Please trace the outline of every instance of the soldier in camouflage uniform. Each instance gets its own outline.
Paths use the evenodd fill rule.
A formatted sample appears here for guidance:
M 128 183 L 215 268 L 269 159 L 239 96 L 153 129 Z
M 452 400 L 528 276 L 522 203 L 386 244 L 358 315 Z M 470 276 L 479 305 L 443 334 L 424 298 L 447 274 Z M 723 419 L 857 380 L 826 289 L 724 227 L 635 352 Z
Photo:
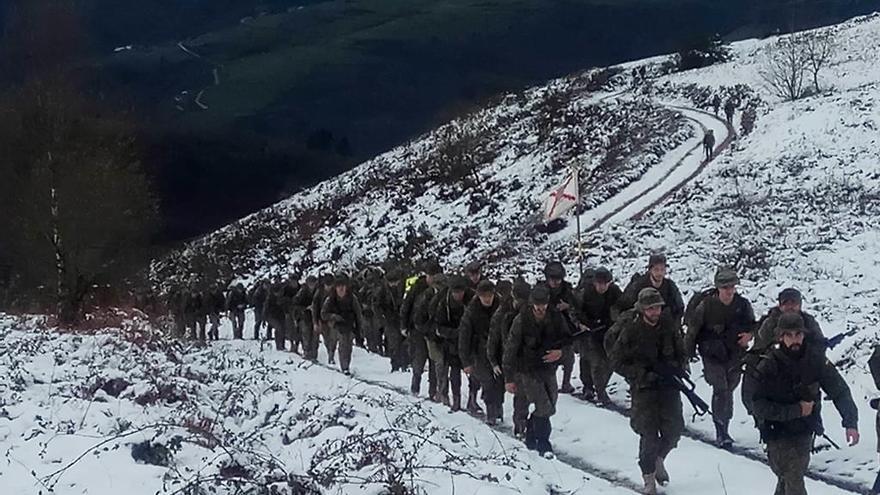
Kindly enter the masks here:
M 432 298 L 442 287 L 444 283 L 444 277 L 439 262 L 430 262 L 425 270 L 425 275 L 417 278 L 405 294 L 400 313 L 401 333 L 408 341 L 412 368 L 411 391 L 416 396 L 420 395 L 421 383 L 421 378 L 427 362 L 428 366 L 429 399 L 440 401 L 436 389 L 436 366 L 430 355 L 431 348 L 428 344 L 436 339 L 433 331 L 429 326 L 430 320 L 428 307 Z
M 705 379 L 713 389 L 712 408 L 716 432 L 716 441 L 719 446 L 728 447 L 734 443 L 728 432 L 728 426 L 733 414 L 733 393 L 739 385 L 742 375 L 742 361 L 754 331 L 755 317 L 751 303 L 735 291 L 739 280 L 737 274 L 731 268 L 723 267 L 716 272 L 714 279 L 715 290 L 704 294 L 687 323 L 687 333 L 685 337 L 685 348 L 690 358 L 695 357 L 698 349 L 702 359 Z
M 321 312 L 321 318 L 331 326 L 338 340 L 339 362 L 341 369 L 346 375 L 350 375 L 350 366 L 354 340 L 359 328 L 363 328 L 364 320 L 361 306 L 357 297 L 351 290 L 351 283 L 347 276 L 341 275 L 336 277 L 333 291 L 324 301 Z
M 254 309 L 254 315 L 255 319 L 254 328 L 254 340 L 258 340 L 259 338 L 260 329 L 264 322 L 263 318 L 264 312 L 264 306 L 270 290 L 270 284 L 268 280 L 261 280 L 256 282 L 248 295 L 248 299 L 251 305 Z
M 384 283 L 384 278 L 381 270 L 374 268 L 366 268 L 360 272 L 358 278 L 359 284 L 358 289 L 355 293 L 362 305 L 364 321 L 363 335 L 362 336 L 365 341 L 366 348 L 372 353 L 383 355 L 384 351 L 382 346 L 383 336 L 382 332 L 383 326 L 382 320 L 374 305 L 374 294 L 380 284 Z
M 385 276 L 377 281 L 372 294 L 371 301 L 377 323 L 383 330 L 385 341 L 385 351 L 390 360 L 392 372 L 408 368 L 409 356 L 401 329 L 400 315 L 404 297 L 404 288 L 402 275 L 400 271 L 395 269 L 391 269 L 386 272 Z
M 545 282 L 550 291 L 550 304 L 562 314 L 571 334 L 577 330 L 573 326 L 578 320 L 576 309 L 576 299 L 572 285 L 565 280 L 566 273 L 563 265 L 559 262 L 549 262 L 544 269 Z M 563 377 L 559 392 L 569 394 L 575 392 L 571 382 L 575 358 L 573 344 L 569 344 L 563 350 L 563 355 L 561 362 L 563 369 Z
M 204 342 L 206 339 L 206 328 L 207 310 L 202 292 L 193 289 L 187 295 L 185 300 L 183 313 L 187 328 L 190 329 L 192 337 Z
M 650 287 L 658 290 L 665 302 L 664 311 L 668 313 L 679 326 L 685 311 L 685 307 L 681 293 L 677 286 L 667 275 L 668 266 L 666 255 L 654 253 L 649 257 L 648 270 L 645 274 L 636 275 L 630 281 L 620 299 L 619 308 L 621 312 L 633 308 L 642 289 Z
M 325 274 L 320 277 L 320 285 L 315 291 L 312 304 L 313 325 L 315 329 L 315 333 L 322 336 L 324 344 L 328 357 L 328 364 L 335 364 L 335 359 L 337 344 L 337 339 L 332 326 L 328 324 L 322 319 L 321 312 L 324 303 L 327 298 L 334 290 L 334 279 L 332 275 Z
M 206 307 L 208 312 L 208 317 L 211 325 L 208 334 L 209 338 L 215 341 L 219 339 L 219 330 L 221 314 L 225 309 L 225 295 L 219 284 L 215 284 L 205 294 Z
M 300 335 L 302 341 L 303 355 L 306 359 L 313 360 L 317 359 L 319 339 L 318 331 L 315 325 L 315 318 L 312 312 L 312 305 L 314 300 L 315 294 L 318 289 L 318 279 L 314 276 L 308 276 L 304 284 L 299 289 L 292 301 L 293 313 Z
M 435 348 L 434 357 L 437 371 L 438 389 L 442 403 L 450 405 L 452 411 L 461 411 L 461 385 L 462 363 L 458 354 L 459 326 L 464 313 L 465 307 L 473 296 L 469 289 L 467 279 L 460 276 L 452 276 L 447 288 L 437 293 L 430 302 L 432 318 L 432 323 L 437 339 L 436 345 L 440 352 Z M 450 404 L 449 399 L 450 391 L 452 399 Z
M 483 391 L 482 395 L 486 408 L 486 420 L 488 424 L 495 425 L 497 421 L 503 418 L 504 384 L 500 373 L 496 376 L 488 359 L 487 347 L 492 318 L 500 305 L 500 301 L 495 292 L 495 285 L 490 281 L 484 280 L 479 282 L 476 289 L 476 296 L 468 303 L 461 321 L 459 332 L 459 354 L 465 374 L 470 377 L 475 376 Z
M 286 304 L 284 294 L 285 284 L 277 283 L 271 289 L 263 307 L 263 319 L 267 324 L 267 329 L 266 340 L 270 340 L 274 339 L 277 350 L 285 350 L 285 343 L 287 332 L 286 325 L 287 321 L 286 308 Z
M 597 399 L 601 403 L 606 404 L 610 402 L 607 392 L 607 387 L 612 371 L 603 343 L 605 335 L 616 319 L 619 313 L 617 306 L 622 290 L 614 283 L 612 274 L 607 268 L 601 267 L 592 275 L 592 282 L 585 286 L 577 308 L 581 324 L 585 330 L 585 334 L 576 340 L 580 355 L 580 377 L 583 384 L 582 399 L 589 400 Z
M 805 322 L 806 338 L 814 348 L 825 345 L 825 336 L 819 324 L 814 317 L 802 309 L 803 296 L 796 288 L 786 288 L 778 294 L 778 306 L 771 309 L 761 320 L 753 348 L 759 351 L 764 351 L 776 342 L 776 327 L 780 317 L 784 314 L 799 314 Z
M 858 411 L 847 385 L 832 363 L 824 355 L 824 349 L 812 347 L 805 339 L 806 330 L 803 318 L 798 313 L 786 313 L 780 317 L 776 329 L 778 345 L 769 350 L 756 365 L 747 367 L 743 389 L 743 400 L 748 403 L 767 449 L 768 462 L 777 479 L 775 495 L 806 495 L 804 477 L 809 465 L 814 436 L 820 423 L 816 407 L 823 391 L 833 403 L 840 414 L 848 443 L 852 446 L 859 442 Z
M 524 439 L 529 411 L 529 403 L 517 372 L 513 376 L 506 375 L 503 366 L 503 356 L 505 343 L 514 319 L 523 310 L 527 308 L 531 287 L 523 280 L 517 280 L 513 285 L 510 299 L 502 300 L 500 306 L 493 316 L 491 322 L 491 328 L 487 343 L 487 356 L 494 375 L 504 383 L 511 382 L 516 384 L 513 401 L 513 415 L 514 433 L 517 438 Z
M 644 480 L 643 494 L 655 495 L 657 483 L 665 484 L 670 480 L 663 461 L 677 444 L 684 428 L 684 421 L 679 389 L 664 377 L 664 370 L 685 369 L 686 357 L 678 323 L 663 309 L 664 300 L 656 288 L 645 288 L 640 291 L 634 308 L 621 314 L 615 325 L 618 336 L 609 355 L 614 370 L 626 379 L 629 385 L 632 402 L 630 423 L 632 428 L 640 437 L 639 464 Z
M 244 285 L 240 283 L 230 289 L 227 295 L 225 303 L 233 329 L 233 339 L 242 339 L 245 322 L 245 310 L 247 307 L 247 297 Z
M 291 341 L 291 346 L 290 351 L 296 353 L 300 353 L 300 345 L 302 341 L 301 333 L 298 324 L 298 320 L 294 304 L 294 300 L 300 288 L 297 276 L 293 276 L 288 279 L 283 288 L 283 302 L 285 313 L 285 318 L 286 338 Z
M 556 369 L 562 359 L 564 346 L 571 345 L 571 332 L 561 313 L 551 304 L 551 292 L 547 286 L 539 284 L 531 292 L 529 301 L 530 307 L 520 312 L 514 319 L 504 346 L 503 367 L 507 391 L 515 394 L 521 385 L 529 402 L 535 405 L 532 415 L 528 418 L 525 443 L 529 449 L 537 450 L 541 455 L 552 455 L 552 446 L 549 440 L 552 429 L 550 418 L 555 414 L 558 391 Z M 512 377 L 519 376 L 519 385 Z

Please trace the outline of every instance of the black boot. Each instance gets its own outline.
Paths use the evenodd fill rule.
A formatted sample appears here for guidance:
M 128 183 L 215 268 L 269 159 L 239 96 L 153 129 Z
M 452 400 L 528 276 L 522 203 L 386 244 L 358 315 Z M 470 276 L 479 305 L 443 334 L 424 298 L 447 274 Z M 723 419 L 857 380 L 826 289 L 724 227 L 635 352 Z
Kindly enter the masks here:
M 543 456 L 552 455 L 553 453 L 551 444 L 549 438 L 552 430 L 552 426 L 549 418 L 541 418 L 539 417 L 534 420 L 536 424 L 536 447 L 539 453 Z
M 522 440 L 525 438 L 527 429 L 527 422 L 520 420 L 514 420 L 514 434 L 516 438 Z
M 733 440 L 728 433 L 728 422 L 717 421 L 715 422 L 716 434 L 716 442 L 720 447 L 725 448 L 730 448 L 733 444 Z
M 525 434 L 525 444 L 528 450 L 536 450 L 538 441 L 537 436 L 537 420 L 534 416 L 530 416 L 526 423 Z
M 413 374 L 411 381 L 411 392 L 414 396 L 418 396 L 420 393 L 421 375 Z

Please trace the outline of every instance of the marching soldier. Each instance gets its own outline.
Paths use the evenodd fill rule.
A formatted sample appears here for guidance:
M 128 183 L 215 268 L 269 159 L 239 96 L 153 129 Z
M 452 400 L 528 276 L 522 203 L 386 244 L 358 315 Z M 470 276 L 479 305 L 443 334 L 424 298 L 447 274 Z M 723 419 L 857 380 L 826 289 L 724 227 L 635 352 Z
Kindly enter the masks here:
M 306 280 L 294 297 L 292 303 L 296 324 L 299 330 L 302 341 L 303 355 L 306 359 L 313 360 L 317 360 L 318 347 L 319 341 L 318 328 L 315 324 L 316 319 L 312 313 L 313 303 L 318 287 L 318 279 L 314 276 L 309 275 Z
M 576 332 L 575 324 L 578 320 L 576 313 L 576 298 L 571 284 L 565 280 L 566 273 L 563 264 L 555 261 L 547 264 L 544 269 L 545 282 L 550 292 L 550 302 L 553 307 L 560 312 L 571 334 Z M 574 365 L 574 346 L 570 344 L 564 348 L 561 363 L 563 367 L 563 380 L 558 392 L 569 394 L 575 392 L 571 382 Z
M 500 302 L 495 293 L 495 285 L 490 281 L 484 280 L 479 282 L 476 289 L 476 296 L 468 303 L 461 321 L 459 332 L 459 354 L 465 374 L 469 376 L 475 376 L 478 381 L 483 392 L 483 399 L 486 405 L 486 422 L 491 425 L 495 425 L 497 421 L 503 418 L 504 383 L 500 374 L 495 374 L 489 361 L 487 349 L 492 317 L 499 307 Z
M 245 322 L 245 310 L 247 306 L 247 297 L 244 285 L 240 283 L 234 286 L 228 293 L 226 299 L 226 308 L 229 314 L 229 317 L 232 322 L 233 332 L 233 339 L 243 339 L 243 334 Z
M 777 479 L 776 495 L 806 495 L 804 477 L 809 465 L 814 436 L 822 433 L 817 405 L 821 398 L 821 391 L 826 394 L 840 414 L 847 441 L 851 447 L 859 442 L 858 412 L 848 386 L 834 366 L 824 355 L 824 348 L 813 345 L 806 339 L 805 320 L 797 313 L 786 313 L 781 316 L 776 327 L 777 342 L 755 366 L 747 366 L 742 398 L 752 413 L 767 449 L 768 462 Z
M 520 312 L 513 322 L 504 347 L 503 364 L 507 391 L 515 394 L 521 385 L 529 402 L 536 406 L 527 422 L 525 444 L 530 449 L 536 450 L 542 455 L 552 455 L 552 446 L 549 440 L 552 430 L 550 418 L 555 414 L 558 391 L 556 369 L 563 355 L 563 348 L 571 343 L 571 332 L 561 314 L 551 303 L 551 291 L 544 285 L 537 285 L 531 292 L 529 301 L 530 307 Z M 513 377 L 519 376 L 519 385 Z
M 473 295 L 469 291 L 467 278 L 459 276 L 453 276 L 447 288 L 437 293 L 431 301 L 433 326 L 436 333 L 439 352 L 435 351 L 435 360 L 437 368 L 438 392 L 441 396 L 441 402 L 450 405 L 452 411 L 461 411 L 461 385 L 462 363 L 458 353 L 459 341 L 459 326 L 465 310 L 465 306 Z M 471 399 L 475 401 L 476 392 L 473 387 L 469 387 L 469 407 Z M 452 398 L 451 405 L 449 401 L 450 391 Z
M 674 281 L 667 277 L 668 265 L 665 254 L 656 253 L 649 256 L 648 272 L 633 277 L 625 289 L 620 301 L 619 307 L 621 312 L 633 308 L 641 291 L 646 288 L 654 288 L 659 292 L 664 301 L 664 311 L 668 313 L 679 326 L 685 311 L 685 307 L 681 293 Z
M 643 494 L 655 495 L 657 483 L 666 484 L 669 480 L 669 475 L 665 468 L 665 459 L 677 444 L 684 429 L 684 421 L 679 389 L 664 377 L 664 369 L 685 369 L 686 359 L 678 323 L 663 309 L 664 301 L 658 289 L 650 287 L 641 290 L 634 308 L 621 314 L 614 326 L 619 326 L 617 339 L 609 356 L 615 371 L 625 378 L 629 384 L 632 403 L 630 425 L 640 437 L 639 464 L 644 480 Z
M 742 375 L 742 362 L 754 330 L 755 318 L 751 303 L 737 292 L 736 286 L 740 282 L 737 274 L 730 268 L 722 267 L 716 273 L 714 279 L 715 289 L 704 294 L 687 323 L 687 333 L 685 337 L 685 348 L 690 358 L 696 357 L 698 349 L 703 362 L 705 379 L 713 389 L 712 408 L 716 431 L 716 442 L 723 447 L 730 447 L 734 443 L 727 430 L 733 414 L 733 393 L 739 385 Z
M 334 365 L 337 345 L 337 340 L 334 332 L 332 326 L 323 320 L 321 313 L 322 308 L 325 301 L 334 290 L 334 279 L 332 275 L 324 274 L 320 278 L 320 285 L 316 288 L 312 302 L 312 310 L 314 333 L 322 336 L 324 344 L 328 357 L 328 364 Z
M 336 277 L 334 284 L 334 289 L 325 300 L 322 307 L 321 318 L 331 326 L 338 341 L 339 361 L 340 367 L 344 374 L 350 375 L 350 366 L 355 335 L 359 328 L 363 328 L 364 324 L 362 309 L 357 297 L 351 292 L 351 283 L 347 276 L 341 275 Z
M 585 286 L 578 307 L 581 324 L 586 331 L 584 335 L 577 340 L 580 354 L 580 376 L 583 383 L 582 399 L 589 400 L 597 399 L 601 403 L 606 404 L 610 402 L 607 392 L 607 387 L 612 371 L 603 343 L 606 333 L 618 316 L 617 304 L 623 292 L 613 281 L 613 276 L 607 268 L 601 267 L 595 271 L 591 283 Z
M 429 398 L 434 401 L 439 401 L 436 386 L 436 368 L 432 352 L 438 352 L 434 345 L 436 338 L 433 329 L 429 328 L 430 321 L 429 308 L 430 302 L 434 295 L 442 289 L 444 278 L 440 265 L 436 262 L 430 262 L 426 268 L 425 275 L 417 278 L 405 295 L 401 310 L 402 335 L 409 341 L 409 348 L 412 368 L 411 391 L 415 396 L 419 395 L 421 387 L 421 378 L 427 362 L 428 366 Z
M 513 401 L 513 415 L 514 433 L 517 438 L 524 439 L 529 411 L 529 403 L 517 372 L 509 370 L 505 371 L 503 367 L 503 357 L 505 345 L 509 331 L 516 316 L 527 307 L 531 288 L 524 280 L 517 280 L 513 285 L 511 299 L 502 301 L 500 306 L 493 316 L 491 322 L 491 330 L 487 342 L 487 356 L 494 375 L 505 383 L 510 382 L 516 384 Z

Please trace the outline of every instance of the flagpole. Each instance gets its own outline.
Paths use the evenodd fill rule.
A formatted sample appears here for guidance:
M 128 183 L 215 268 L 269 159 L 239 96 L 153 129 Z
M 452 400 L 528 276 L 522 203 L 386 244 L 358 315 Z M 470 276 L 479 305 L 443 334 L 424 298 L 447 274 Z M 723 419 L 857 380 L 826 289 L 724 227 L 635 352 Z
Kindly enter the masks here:
M 573 166 L 573 171 L 575 183 L 575 193 L 576 201 L 574 209 L 576 217 L 577 235 L 577 244 L 579 273 L 578 274 L 579 278 L 584 274 L 583 265 L 583 254 L 581 232 L 581 225 L 579 208 L 581 200 L 579 186 L 579 166 Z

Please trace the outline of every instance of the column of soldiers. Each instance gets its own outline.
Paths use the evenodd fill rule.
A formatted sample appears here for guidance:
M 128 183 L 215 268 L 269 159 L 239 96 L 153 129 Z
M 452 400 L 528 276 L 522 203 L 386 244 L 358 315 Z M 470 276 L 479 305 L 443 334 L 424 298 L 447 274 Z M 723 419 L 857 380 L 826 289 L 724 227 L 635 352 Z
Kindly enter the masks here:
M 857 410 L 847 385 L 825 355 L 827 341 L 816 320 L 802 309 L 802 294 L 791 287 L 780 292 L 777 305 L 758 321 L 750 302 L 736 291 L 740 280 L 734 269 L 723 267 L 715 272 L 713 288 L 695 293 L 686 306 L 677 285 L 668 277 L 666 256 L 652 253 L 645 272 L 634 275 L 622 291 L 604 266 L 584 273 L 576 290 L 567 281 L 564 266 L 557 261 L 546 264 L 542 281 L 532 286 L 523 279 L 494 283 L 484 277 L 479 263 L 468 264 L 461 274 L 446 274 L 437 261 L 427 262 L 420 275 L 407 278 L 400 270 L 363 271 L 353 279 L 346 275 L 310 277 L 301 285 L 294 279 L 281 283 L 258 282 L 247 294 L 240 283 L 224 294 L 216 288 L 205 293 L 187 291 L 177 294 L 182 331 L 190 330 L 195 337 L 205 340 L 207 319 L 212 325 L 206 336 L 216 340 L 220 312 L 228 311 L 235 339 L 243 337 L 245 307 L 255 309 L 254 339 L 266 326 L 265 339 L 275 341 L 277 349 L 301 353 L 307 359 L 317 360 L 319 343 L 323 341 L 330 362 L 349 375 L 354 345 L 389 358 L 391 372 L 411 372 L 411 393 L 419 397 L 426 369 L 429 400 L 447 405 L 451 411 L 465 410 L 494 426 L 503 420 L 505 392 L 513 396 L 512 417 L 515 435 L 543 456 L 552 456 L 551 431 L 559 393 L 575 393 L 571 380 L 577 359 L 582 388 L 577 396 L 601 406 L 611 404 L 607 386 L 614 371 L 629 385 L 631 429 L 640 437 L 638 461 L 647 495 L 671 480 L 664 461 L 677 445 L 685 427 L 679 377 L 688 375 L 691 362 L 702 360 L 704 378 L 712 389 L 712 410 L 717 444 L 725 449 L 735 442 L 727 430 L 733 417 L 734 393 L 742 382 L 742 400 L 766 444 L 770 467 L 778 478 L 776 495 L 805 495 L 804 479 L 815 437 L 824 433 L 819 404 L 823 391 L 840 412 L 849 444 L 858 443 Z M 468 380 L 468 400 L 462 408 L 462 373 Z

